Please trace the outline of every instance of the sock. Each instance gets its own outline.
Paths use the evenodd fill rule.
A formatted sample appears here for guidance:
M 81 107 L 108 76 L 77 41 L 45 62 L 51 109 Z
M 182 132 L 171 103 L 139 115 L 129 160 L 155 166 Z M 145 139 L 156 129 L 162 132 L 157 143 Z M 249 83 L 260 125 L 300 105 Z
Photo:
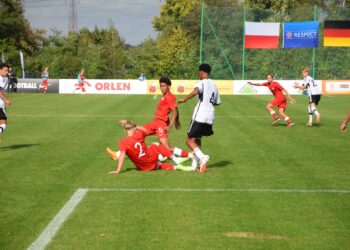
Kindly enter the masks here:
M 204 156 L 204 155 L 200 148 L 198 148 L 198 147 L 194 149 L 194 154 L 198 159 L 202 159 Z
M 0 127 L 0 134 L 2 134 L 6 128 L 6 124 L 1 124 Z
M 275 119 L 279 118 L 278 117 L 278 115 L 274 112 L 276 111 L 271 111 L 271 116 Z
M 194 155 L 192 159 L 193 159 L 192 162 L 192 168 L 195 169 L 197 168 L 199 159 Z
M 317 109 L 316 108 L 312 108 L 312 111 L 314 115 L 318 116 L 319 114 Z
M 292 123 L 292 120 L 287 116 L 285 119 L 285 121 L 288 123 L 286 124 Z
M 191 166 L 187 166 L 177 165 L 178 166 L 174 166 L 174 170 L 191 171 L 193 171 L 193 168 Z
M 312 121 L 313 117 L 313 112 L 311 106 L 311 105 L 308 106 L 309 118 L 309 123 L 310 123 L 314 122 Z
M 160 165 L 160 169 L 163 170 L 176 170 L 176 167 L 169 163 L 163 163 Z
M 188 152 L 176 147 L 175 146 L 173 153 L 173 154 L 177 156 L 184 157 L 182 158 L 188 157 L 189 153 Z

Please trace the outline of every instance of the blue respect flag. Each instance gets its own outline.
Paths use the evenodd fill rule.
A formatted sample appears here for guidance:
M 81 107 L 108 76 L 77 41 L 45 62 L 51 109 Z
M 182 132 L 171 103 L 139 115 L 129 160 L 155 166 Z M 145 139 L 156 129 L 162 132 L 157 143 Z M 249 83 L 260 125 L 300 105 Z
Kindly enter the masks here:
M 309 22 L 295 22 L 283 23 L 283 48 L 317 48 L 318 46 L 319 21 L 311 21 Z

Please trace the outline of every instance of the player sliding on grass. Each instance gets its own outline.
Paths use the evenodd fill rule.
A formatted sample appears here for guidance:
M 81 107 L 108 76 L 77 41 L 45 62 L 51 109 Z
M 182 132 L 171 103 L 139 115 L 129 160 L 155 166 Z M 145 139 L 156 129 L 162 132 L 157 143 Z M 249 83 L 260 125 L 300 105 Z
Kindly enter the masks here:
M 5 131 L 7 122 L 7 118 L 5 104 L 9 105 L 10 106 L 12 104 L 10 100 L 6 97 L 4 93 L 6 82 L 6 77 L 8 73 L 8 65 L 4 64 L 6 63 L 1 63 L 0 66 L 0 134 L 1 134 Z
M 176 147 L 172 147 L 169 142 L 168 134 L 175 124 L 176 129 L 182 128 L 179 120 L 179 113 L 177 108 L 176 97 L 172 94 L 170 90 L 171 86 L 171 80 L 166 77 L 162 77 L 159 81 L 161 91 L 163 95 L 158 104 L 155 115 L 153 121 L 144 125 L 147 131 L 146 134 L 147 136 L 157 134 L 158 139 L 161 145 L 162 145 L 169 149 L 174 155 L 179 156 L 185 158 L 192 158 L 193 155 L 181 149 Z M 114 157 L 118 157 L 120 153 L 116 152 Z M 170 119 L 169 118 L 170 112 L 172 115 Z M 110 152 L 108 148 L 106 152 Z
M 267 82 L 261 84 L 248 82 L 248 84 L 250 84 L 256 86 L 265 86 L 269 88 L 269 89 L 275 97 L 274 99 L 269 102 L 266 106 L 267 109 L 270 113 L 274 120 L 271 125 L 273 125 L 277 124 L 280 119 L 279 117 L 274 110 L 273 107 L 278 107 L 279 112 L 281 116 L 285 119 L 288 128 L 292 127 L 294 124 L 292 120 L 285 114 L 285 110 L 287 105 L 287 100 L 285 96 L 286 95 L 292 104 L 297 102 L 289 95 L 288 91 L 281 86 L 278 82 L 273 81 L 273 75 L 271 74 L 267 74 Z
M 321 86 L 317 84 L 311 76 L 309 76 L 309 68 L 305 66 L 302 70 L 302 74 L 304 78 L 301 86 L 297 83 L 295 83 L 294 87 L 303 90 L 308 88 L 309 106 L 308 104 L 309 120 L 306 126 L 312 127 L 313 125 L 313 116 L 314 114 L 317 118 L 317 123 L 320 123 L 320 114 L 318 111 L 317 106 L 320 101 L 322 92 L 321 90 Z
M 204 154 L 201 149 L 202 145 L 202 136 L 210 136 L 214 133 L 212 129 L 214 121 L 214 106 L 218 105 L 221 103 L 219 94 L 216 86 L 213 82 L 209 77 L 211 70 L 210 64 L 200 64 L 198 73 L 200 81 L 196 83 L 195 87 L 189 95 L 182 99 L 178 101 L 179 104 L 183 103 L 197 95 L 198 97 L 198 102 L 194 110 L 190 126 L 187 135 L 186 139 L 186 143 L 190 149 L 194 151 L 192 166 L 195 170 L 197 168 L 198 160 L 200 161 L 200 171 L 201 173 L 205 172 L 207 163 L 209 159 L 209 156 Z
M 145 139 L 147 131 L 144 127 L 138 126 L 134 123 L 126 120 L 121 120 L 120 123 L 123 127 L 127 136 L 121 140 L 120 140 L 118 145 L 120 153 L 117 168 L 108 174 L 117 174 L 121 171 L 126 154 L 133 163 L 134 163 L 138 170 L 143 171 L 150 171 L 159 169 L 164 170 L 175 170 L 192 171 L 192 167 L 188 167 L 179 165 L 175 166 L 171 164 L 167 163 L 158 163 L 158 159 L 159 153 L 175 161 L 176 163 L 177 158 L 165 147 L 156 143 L 151 144 L 148 148 L 145 143 Z M 112 153 L 109 153 L 111 158 L 114 159 L 115 155 L 113 151 Z

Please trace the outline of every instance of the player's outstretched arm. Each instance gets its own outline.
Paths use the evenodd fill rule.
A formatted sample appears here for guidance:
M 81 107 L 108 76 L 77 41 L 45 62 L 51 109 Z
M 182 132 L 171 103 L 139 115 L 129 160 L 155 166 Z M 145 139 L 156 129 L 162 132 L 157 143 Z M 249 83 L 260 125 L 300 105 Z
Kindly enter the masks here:
M 350 121 L 350 112 L 348 112 L 348 113 L 344 120 L 341 124 L 340 127 L 340 131 L 343 132 L 346 130 L 348 122 Z
M 137 130 L 140 130 L 147 134 L 148 132 L 148 131 L 145 127 L 138 125 L 136 127 Z
M 255 86 L 264 86 L 262 84 L 258 83 L 246 82 L 249 84 Z
M 304 90 L 306 87 L 303 85 L 299 85 L 299 83 L 298 82 L 294 82 L 294 83 L 293 87 L 296 88 L 301 89 L 299 90 Z
M 175 121 L 175 125 L 176 129 L 181 129 L 180 117 L 180 113 L 179 112 L 178 107 L 176 107 L 177 115 Z
M 4 99 L 4 101 L 7 105 L 11 106 L 12 102 L 8 99 L 2 91 L 0 91 L 0 97 L 3 101 Z
M 199 93 L 199 89 L 196 87 L 191 93 L 184 98 L 179 100 L 178 103 L 179 104 L 184 103 L 188 100 L 192 98 L 198 94 Z
M 124 151 L 120 151 L 120 154 L 117 167 L 115 170 L 109 172 L 109 174 L 117 174 L 121 171 L 122 167 L 125 157 L 126 152 Z

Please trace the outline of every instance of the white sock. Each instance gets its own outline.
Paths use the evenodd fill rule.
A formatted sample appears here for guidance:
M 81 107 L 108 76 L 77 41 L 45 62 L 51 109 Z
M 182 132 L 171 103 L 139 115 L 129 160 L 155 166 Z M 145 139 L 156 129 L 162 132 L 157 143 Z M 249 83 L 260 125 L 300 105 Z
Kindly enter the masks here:
M 310 115 L 309 113 L 309 123 L 312 124 L 313 122 L 313 115 L 312 114 Z
M 308 106 L 309 118 L 309 123 L 310 123 L 314 122 L 312 121 L 313 117 L 313 112 L 311 106 L 311 105 Z
M 317 116 L 319 115 L 318 110 L 316 108 L 312 108 L 313 114 Z
M 198 148 L 198 147 L 194 149 L 194 154 L 198 159 L 202 159 L 204 156 L 204 155 L 200 148 Z
M 197 168 L 199 159 L 198 160 L 197 156 L 194 155 L 192 161 L 192 168 L 195 169 Z
M 174 147 L 174 149 L 173 154 L 177 156 L 181 156 L 182 154 L 182 150 L 180 148 Z
M 4 132 L 6 128 L 6 124 L 1 124 L 0 127 L 0 134 Z

